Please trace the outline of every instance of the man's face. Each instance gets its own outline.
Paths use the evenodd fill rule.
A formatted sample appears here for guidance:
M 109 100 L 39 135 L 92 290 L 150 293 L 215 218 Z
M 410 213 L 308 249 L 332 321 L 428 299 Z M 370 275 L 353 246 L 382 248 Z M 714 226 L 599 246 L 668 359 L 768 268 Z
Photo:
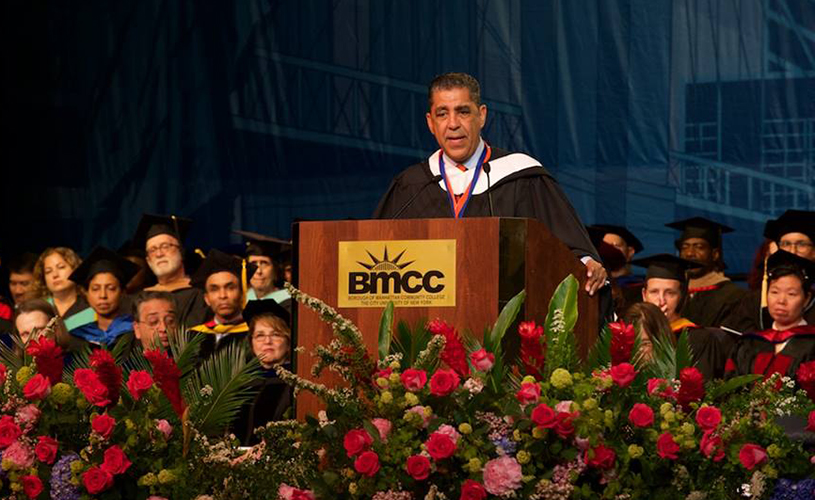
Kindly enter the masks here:
M 693 237 L 688 238 L 681 242 L 680 249 L 680 256 L 681 258 L 693 261 L 702 265 L 702 267 L 688 270 L 688 276 L 693 277 L 700 277 L 706 274 L 712 270 L 719 258 L 719 249 L 713 248 L 708 241 L 702 238 Z
M 174 330 L 177 324 L 177 319 L 176 312 L 172 303 L 162 299 L 154 299 L 146 301 L 139 305 L 138 312 L 138 317 L 134 319 L 133 327 L 136 338 L 140 340 L 144 349 L 146 350 L 155 348 L 159 343 L 165 348 L 169 347 L 169 333 Z
M 285 361 L 288 355 L 289 343 L 288 338 L 282 333 L 277 331 L 271 323 L 266 321 L 261 320 L 256 323 L 251 339 L 253 352 L 258 358 L 262 365 L 266 367 Z
M 32 312 L 22 313 L 17 316 L 15 320 L 15 326 L 23 343 L 27 343 L 31 337 L 32 332 L 35 330 L 40 330 L 46 326 L 49 320 L 47 315 L 40 311 L 30 311 Z
M 88 286 L 87 294 L 87 298 L 90 305 L 98 315 L 108 318 L 113 317 L 117 313 L 122 299 L 123 291 L 120 282 L 112 273 L 104 272 L 100 272 L 93 276 Z
M 180 244 L 176 238 L 168 234 L 159 234 L 147 240 L 146 246 L 147 258 L 147 263 L 158 279 L 175 273 L 183 266 L 183 261 Z
M 266 256 L 249 256 L 247 259 L 249 263 L 255 264 L 257 268 L 250 281 L 251 287 L 257 291 L 259 296 L 266 293 L 271 290 L 274 276 L 272 259 Z
M 647 280 L 642 292 L 643 301 L 656 305 L 665 315 L 670 322 L 680 318 L 677 310 L 682 296 L 681 288 L 681 284 L 678 280 L 659 278 L 651 278 Z
M 437 90 L 433 92 L 431 110 L 426 114 L 427 124 L 429 129 L 446 155 L 458 163 L 462 163 L 469 159 L 478 147 L 481 130 L 486 122 L 487 110 L 485 105 L 478 106 L 471 99 L 469 91 L 465 88 L 454 88 L 445 90 Z
M 619 250 L 626 258 L 626 262 L 630 262 L 635 252 L 634 248 L 629 246 L 624 239 L 620 236 L 612 233 L 608 233 L 603 236 L 603 241 Z
M 779 248 L 788 252 L 793 253 L 800 257 L 813 261 L 815 261 L 815 248 L 811 239 L 806 234 L 795 232 L 785 234 L 781 237 L 778 243 Z
M 9 279 L 9 287 L 15 306 L 33 298 L 34 288 L 34 275 L 30 272 L 23 273 L 11 272 Z
M 205 293 L 204 297 L 205 301 L 215 314 L 220 321 L 230 321 L 238 316 L 241 312 L 241 289 L 238 277 L 229 272 L 223 271 L 214 273 L 207 278 L 205 286 Z

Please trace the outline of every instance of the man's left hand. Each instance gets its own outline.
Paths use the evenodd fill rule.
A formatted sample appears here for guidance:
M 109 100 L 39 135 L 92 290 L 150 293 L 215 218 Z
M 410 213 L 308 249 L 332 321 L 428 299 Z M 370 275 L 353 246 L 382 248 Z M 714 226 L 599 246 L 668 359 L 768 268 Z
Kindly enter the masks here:
M 592 259 L 588 259 L 585 263 L 587 270 L 587 279 L 585 289 L 592 297 L 595 294 L 597 290 L 606 284 L 607 278 L 607 273 L 604 267 L 598 262 Z

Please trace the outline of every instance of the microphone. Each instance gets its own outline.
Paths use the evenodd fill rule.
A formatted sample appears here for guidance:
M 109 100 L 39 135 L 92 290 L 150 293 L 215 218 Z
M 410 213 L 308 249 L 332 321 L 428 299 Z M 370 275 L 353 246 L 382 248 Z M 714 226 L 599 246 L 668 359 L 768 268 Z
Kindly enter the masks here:
M 493 203 L 491 195 L 491 188 L 490 175 L 491 168 L 489 162 L 482 164 L 482 169 L 487 177 L 487 182 L 488 186 L 487 190 L 489 206 L 489 212 L 491 217 L 494 217 Z
M 442 175 L 438 174 L 430 179 L 402 206 L 392 218 L 392 220 L 398 218 L 415 200 L 426 188 L 432 184 L 437 183 L 443 179 Z

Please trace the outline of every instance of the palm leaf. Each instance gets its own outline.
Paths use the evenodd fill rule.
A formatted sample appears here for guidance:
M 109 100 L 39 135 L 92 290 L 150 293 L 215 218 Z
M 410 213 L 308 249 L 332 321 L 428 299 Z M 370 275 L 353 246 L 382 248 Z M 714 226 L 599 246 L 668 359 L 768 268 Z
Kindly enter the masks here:
M 763 378 L 763 375 L 757 374 L 748 374 L 746 375 L 738 376 L 728 380 L 710 391 L 709 395 L 711 399 L 715 400 L 729 395 L 734 392 Z
M 506 332 L 516 319 L 525 300 L 526 294 L 524 289 L 508 301 L 502 309 L 496 321 L 488 335 L 484 336 L 484 343 L 485 349 L 495 354 L 496 358 L 500 357 L 501 349 L 501 343 Z
M 578 365 L 578 360 L 575 340 L 573 332 L 577 319 L 577 293 L 579 284 L 575 277 L 570 274 L 559 284 L 552 297 L 549 304 L 549 309 L 545 323 L 545 333 L 547 345 L 544 368 L 544 376 L 546 380 L 556 368 L 564 368 L 571 371 Z
M 601 370 L 611 365 L 611 357 L 610 353 L 611 347 L 611 339 L 612 335 L 610 330 L 606 324 L 590 349 L 584 365 L 584 371 L 590 373 L 596 370 Z
M 696 363 L 694 359 L 692 348 L 690 346 L 688 334 L 687 330 L 683 330 L 678 339 L 676 349 L 676 368 L 675 377 L 679 377 L 680 371 L 685 368 L 694 366 Z
M 402 355 L 401 366 L 403 370 L 414 365 L 419 353 L 426 349 L 432 335 L 426 328 L 427 321 L 421 318 L 412 329 L 409 324 L 403 321 L 399 321 L 397 325 L 396 335 L 393 336 L 390 348 L 391 354 L 399 353 Z
M 392 330 L 394 306 L 393 302 L 389 301 L 381 316 L 378 341 L 378 348 L 379 360 L 383 360 L 390 352 L 390 347 L 392 335 Z
M 10 335 L 12 342 L 11 346 L 6 345 L 5 342 L 0 342 L 0 359 L 5 366 L 10 370 L 16 372 L 23 366 L 30 364 L 32 358 L 25 353 L 25 345 L 18 335 Z

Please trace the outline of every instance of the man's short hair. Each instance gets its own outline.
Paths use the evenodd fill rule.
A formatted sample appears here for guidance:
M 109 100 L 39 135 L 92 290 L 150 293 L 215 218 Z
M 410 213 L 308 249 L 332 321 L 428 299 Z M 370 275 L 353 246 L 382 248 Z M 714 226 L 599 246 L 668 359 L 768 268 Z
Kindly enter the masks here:
M 177 312 L 177 305 L 174 297 L 170 292 L 158 291 L 141 291 L 132 302 L 132 311 L 131 311 L 134 321 L 138 322 L 140 321 L 139 312 L 140 306 L 147 301 L 156 300 L 162 300 L 172 304 L 173 310 Z
M 57 315 L 54 307 L 50 303 L 43 299 L 31 299 L 20 304 L 17 308 L 15 314 L 18 316 L 29 313 L 38 312 L 42 313 L 47 316 L 49 321 Z
M 38 255 L 28 252 L 26 252 L 11 259 L 8 266 L 9 272 L 17 274 L 33 274 L 35 266 L 37 261 Z
M 479 82 L 472 76 L 466 73 L 450 72 L 436 76 L 429 85 L 428 90 L 428 109 L 432 109 L 433 99 L 433 93 L 440 90 L 448 90 L 458 88 L 464 88 L 468 90 L 471 99 L 477 106 L 481 106 L 480 87 Z

